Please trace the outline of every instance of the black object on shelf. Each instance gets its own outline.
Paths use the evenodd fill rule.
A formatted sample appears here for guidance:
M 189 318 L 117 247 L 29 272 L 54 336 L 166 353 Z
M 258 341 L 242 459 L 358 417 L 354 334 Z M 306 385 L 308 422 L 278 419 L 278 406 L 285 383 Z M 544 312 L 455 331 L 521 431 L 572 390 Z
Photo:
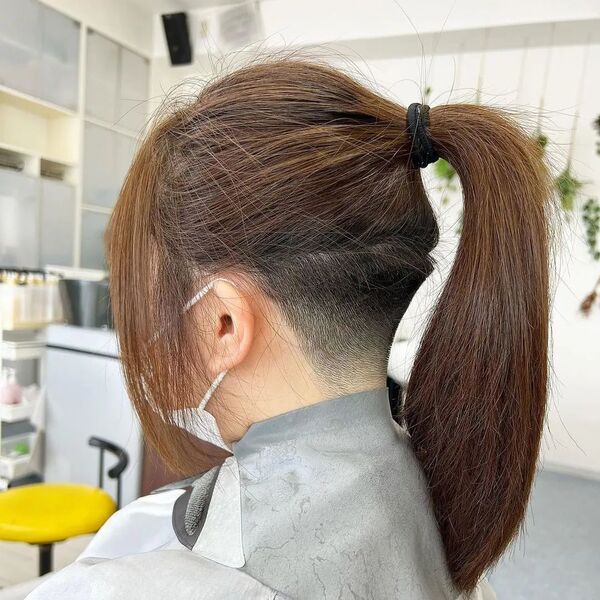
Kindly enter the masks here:
M 66 322 L 72 325 L 94 328 L 112 328 L 112 317 L 111 313 L 108 280 L 96 281 L 91 281 L 75 279 L 61 279 L 58 284 Z
M 41 475 L 37 473 L 33 473 L 14 479 L 10 480 L 8 484 L 8 488 L 12 488 L 24 485 L 28 485 L 33 484 L 42 483 L 43 479 Z

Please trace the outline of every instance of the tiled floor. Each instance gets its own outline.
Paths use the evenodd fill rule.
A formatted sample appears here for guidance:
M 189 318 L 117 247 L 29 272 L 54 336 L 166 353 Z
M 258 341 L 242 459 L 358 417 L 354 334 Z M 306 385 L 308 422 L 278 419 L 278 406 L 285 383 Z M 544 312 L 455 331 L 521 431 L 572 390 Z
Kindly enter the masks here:
M 600 482 L 544 471 L 538 477 L 530 506 L 525 535 L 505 557 L 490 578 L 499 600 L 600 600 Z
M 0 589 L 18 583 L 32 579 L 37 576 L 37 548 L 27 544 L 0 542 Z M 83 551 L 92 536 L 81 536 L 55 545 L 54 554 L 54 566 L 58 569 L 64 567 L 75 559 Z
M 490 580 L 500 600 L 600 600 L 600 483 L 546 471 L 538 476 L 528 516 L 526 534 L 493 572 Z M 37 568 L 37 550 L 28 545 L 0 543 L 0 588 L 35 577 Z M 73 560 L 86 547 L 89 537 L 81 537 L 57 545 L 55 551 L 55 567 L 60 568 Z

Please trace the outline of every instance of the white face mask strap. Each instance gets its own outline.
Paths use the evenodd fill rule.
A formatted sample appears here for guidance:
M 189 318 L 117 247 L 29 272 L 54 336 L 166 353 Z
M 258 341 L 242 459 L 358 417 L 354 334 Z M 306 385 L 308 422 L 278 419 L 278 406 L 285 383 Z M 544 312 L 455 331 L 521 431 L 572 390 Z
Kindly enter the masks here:
M 215 278 L 208 283 L 195 294 L 185 305 L 183 310 L 185 312 L 191 308 L 195 304 L 211 290 L 214 286 L 215 282 L 220 281 L 224 281 L 236 287 L 234 283 L 228 279 L 224 278 Z
M 202 288 L 186 303 L 182 312 L 186 312 L 204 296 L 207 294 L 209 290 L 213 288 L 214 281 L 211 281 Z
M 222 381 L 228 371 L 226 370 L 219 373 L 206 392 L 203 398 L 198 406 L 198 410 L 203 410 L 210 399 Z
M 203 287 L 188 301 L 184 307 L 184 312 L 186 312 L 209 292 L 213 288 L 216 281 L 224 281 L 229 283 L 235 287 L 234 283 L 228 279 L 224 278 L 215 278 L 208 283 Z M 206 392 L 197 409 L 202 411 L 225 376 L 228 370 L 224 371 L 219 373 Z

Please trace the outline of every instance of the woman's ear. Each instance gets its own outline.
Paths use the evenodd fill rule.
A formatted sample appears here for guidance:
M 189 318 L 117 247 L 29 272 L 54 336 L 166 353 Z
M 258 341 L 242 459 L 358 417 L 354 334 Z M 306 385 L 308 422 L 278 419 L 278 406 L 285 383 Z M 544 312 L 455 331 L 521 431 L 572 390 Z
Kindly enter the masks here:
M 244 362 L 250 351 L 255 335 L 255 321 L 254 308 L 240 288 L 227 280 L 221 279 L 215 279 L 207 298 L 210 307 L 205 322 L 210 330 L 208 338 L 212 341 L 208 349 L 210 354 L 206 359 L 206 366 L 213 375 L 233 368 Z

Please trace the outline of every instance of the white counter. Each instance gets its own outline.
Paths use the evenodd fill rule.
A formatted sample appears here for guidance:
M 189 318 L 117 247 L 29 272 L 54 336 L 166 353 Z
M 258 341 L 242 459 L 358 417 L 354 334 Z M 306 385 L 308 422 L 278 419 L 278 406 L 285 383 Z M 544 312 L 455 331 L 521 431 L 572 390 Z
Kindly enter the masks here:
M 119 353 L 116 335 L 113 330 L 84 328 L 70 325 L 52 325 L 47 328 L 47 345 L 51 347 L 65 348 L 109 356 L 118 357 Z

